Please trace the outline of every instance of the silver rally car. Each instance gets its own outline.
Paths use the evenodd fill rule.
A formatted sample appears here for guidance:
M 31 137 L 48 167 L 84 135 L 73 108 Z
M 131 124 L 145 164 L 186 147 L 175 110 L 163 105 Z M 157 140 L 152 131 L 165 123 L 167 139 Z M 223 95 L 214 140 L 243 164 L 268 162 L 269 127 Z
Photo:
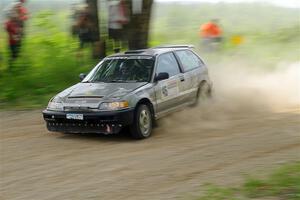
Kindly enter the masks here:
M 200 97 L 209 96 L 212 89 L 212 84 L 209 78 L 207 67 L 199 56 L 193 51 L 191 46 L 181 46 L 166 46 L 140 50 L 129 51 L 109 56 L 102 60 L 88 75 L 80 74 L 81 82 L 63 91 L 52 98 L 49 103 L 47 109 L 43 111 L 43 116 L 45 120 L 49 131 L 72 133 L 98 133 L 109 134 L 118 133 L 124 128 L 128 127 L 132 136 L 137 139 L 148 138 L 151 134 L 153 126 L 156 120 L 166 115 L 189 105 L 196 105 Z

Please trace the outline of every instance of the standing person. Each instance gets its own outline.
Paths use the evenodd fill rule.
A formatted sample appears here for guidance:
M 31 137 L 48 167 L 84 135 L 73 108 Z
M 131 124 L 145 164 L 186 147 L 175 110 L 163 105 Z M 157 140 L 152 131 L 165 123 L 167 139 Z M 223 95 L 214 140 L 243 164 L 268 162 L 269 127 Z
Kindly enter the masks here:
M 204 24 L 200 27 L 200 32 L 199 34 L 202 39 L 202 44 L 205 50 L 212 51 L 217 49 L 220 44 L 222 40 L 222 30 L 220 26 L 219 25 L 219 20 L 217 19 L 212 19 L 212 20 Z
M 16 4 L 15 9 L 16 14 L 17 12 L 18 17 L 18 21 L 20 28 L 21 26 L 22 32 L 22 37 L 24 36 L 25 24 L 25 23 L 28 19 L 28 12 L 25 6 L 24 6 L 26 1 L 24 0 L 18 0 L 20 1 Z
M 83 11 L 82 5 L 80 4 L 72 4 L 71 9 L 71 18 L 72 24 L 71 29 L 71 33 L 73 37 L 77 37 L 78 35 L 78 24 L 79 18 L 80 18 Z
M 108 3 L 108 14 L 109 12 L 108 18 L 109 16 L 108 25 L 108 30 L 109 38 L 112 39 L 113 45 L 114 52 L 117 53 L 121 50 L 122 46 L 122 40 L 124 40 L 124 36 L 125 34 L 124 29 L 124 25 L 128 24 L 129 20 L 128 11 L 124 0 L 109 0 Z
M 91 17 L 90 10 L 87 4 L 82 4 L 82 5 L 75 10 L 74 9 L 73 18 L 74 21 L 72 27 L 72 32 L 73 36 L 77 36 L 79 40 L 79 48 L 77 53 L 77 57 L 79 58 L 83 58 L 84 54 L 83 49 L 87 46 L 85 45 L 93 44 L 93 26 L 91 22 Z
M 6 22 L 5 24 L 5 28 L 8 34 L 8 37 L 9 41 L 8 41 L 11 53 L 11 56 L 10 63 L 18 57 L 19 53 L 20 43 L 21 39 L 22 29 L 19 25 L 18 16 L 16 13 L 12 12 L 9 16 L 9 18 Z
M 2 68 L 2 63 L 3 59 L 2 52 L 2 47 L 0 43 L 0 68 Z M 0 39 L 1 41 L 1 37 Z
M 80 14 L 78 18 L 77 24 L 78 30 L 78 35 L 80 42 L 80 49 L 84 48 L 85 44 L 87 43 L 91 43 L 92 41 L 92 33 L 91 31 L 92 27 L 90 21 L 90 16 L 89 11 L 87 7 L 85 7 Z

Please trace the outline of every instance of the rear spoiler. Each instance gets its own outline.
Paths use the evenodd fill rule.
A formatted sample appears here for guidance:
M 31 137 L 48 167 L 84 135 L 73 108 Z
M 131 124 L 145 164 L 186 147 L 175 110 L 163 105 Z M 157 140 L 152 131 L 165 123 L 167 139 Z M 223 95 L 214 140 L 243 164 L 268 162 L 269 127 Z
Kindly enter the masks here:
M 162 45 L 164 46 L 160 46 L 154 47 L 155 49 L 160 48 L 194 48 L 194 45 Z

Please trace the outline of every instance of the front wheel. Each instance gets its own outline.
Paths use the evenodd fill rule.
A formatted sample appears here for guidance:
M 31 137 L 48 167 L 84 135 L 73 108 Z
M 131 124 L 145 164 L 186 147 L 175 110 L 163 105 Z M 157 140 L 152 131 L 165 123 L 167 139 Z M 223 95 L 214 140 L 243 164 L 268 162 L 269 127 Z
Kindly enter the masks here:
M 151 135 L 153 123 L 151 111 L 147 105 L 142 104 L 138 106 L 136 110 L 133 123 L 130 127 L 130 131 L 133 138 L 134 137 L 136 139 L 142 139 L 147 138 Z

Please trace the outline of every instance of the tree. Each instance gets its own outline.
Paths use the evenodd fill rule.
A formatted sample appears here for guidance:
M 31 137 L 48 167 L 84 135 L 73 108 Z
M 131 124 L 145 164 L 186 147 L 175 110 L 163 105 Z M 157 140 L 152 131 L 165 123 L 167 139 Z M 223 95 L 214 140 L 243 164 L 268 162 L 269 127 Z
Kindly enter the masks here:
M 142 0 L 142 7 L 140 13 L 134 13 L 132 9 L 133 3 L 137 3 L 132 0 L 125 0 L 126 3 L 129 9 L 130 22 L 127 28 L 128 32 L 127 36 L 128 44 L 128 49 L 142 49 L 148 47 L 149 29 L 151 15 L 151 11 L 153 3 L 153 0 Z M 100 20 L 98 14 L 98 0 L 86 0 L 88 7 L 90 15 L 92 25 L 93 29 L 94 40 L 93 51 L 93 58 L 100 58 L 105 57 L 105 42 L 101 41 L 100 32 L 99 22 Z
M 101 58 L 105 57 L 105 43 L 102 41 L 100 41 L 100 29 L 99 22 L 100 20 L 98 14 L 98 1 L 96 0 L 86 0 L 86 4 L 87 3 L 90 16 L 90 22 L 93 28 L 92 27 L 93 43 L 93 57 L 96 58 Z
M 131 0 L 127 2 L 130 9 L 130 23 L 128 29 L 128 48 L 132 50 L 139 49 L 143 49 L 148 47 L 149 29 L 151 15 L 151 11 L 153 3 L 153 0 L 141 0 L 142 2 L 142 8 L 141 13 L 137 14 L 134 14 L 132 10 L 132 3 L 135 3 Z

